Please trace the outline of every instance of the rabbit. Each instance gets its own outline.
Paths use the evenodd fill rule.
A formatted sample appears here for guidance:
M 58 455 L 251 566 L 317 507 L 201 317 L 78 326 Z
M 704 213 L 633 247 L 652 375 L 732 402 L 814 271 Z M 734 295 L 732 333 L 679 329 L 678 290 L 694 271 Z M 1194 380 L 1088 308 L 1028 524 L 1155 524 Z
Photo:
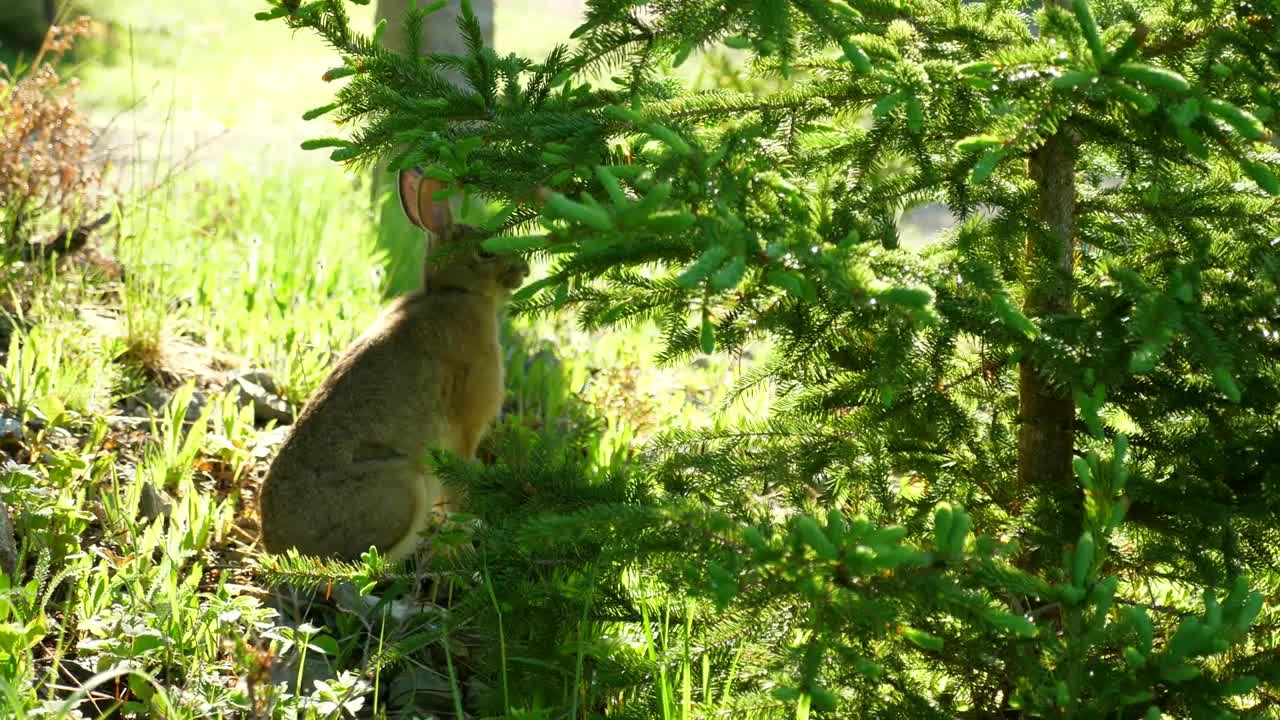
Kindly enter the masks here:
M 433 517 L 456 509 L 456 501 L 425 464 L 427 448 L 443 449 L 473 461 L 481 438 L 500 410 L 504 386 L 497 314 L 508 297 L 527 277 L 530 267 L 517 255 L 491 255 L 480 248 L 476 229 L 453 223 L 448 203 L 431 197 L 443 186 L 414 169 L 400 171 L 397 185 L 402 206 L 410 221 L 431 236 L 422 289 L 394 302 L 373 325 L 347 349 L 323 383 L 305 405 L 271 465 L 261 491 L 260 508 L 263 546 L 272 554 L 295 548 L 304 555 L 353 560 L 373 546 L 393 561 L 411 555 Z

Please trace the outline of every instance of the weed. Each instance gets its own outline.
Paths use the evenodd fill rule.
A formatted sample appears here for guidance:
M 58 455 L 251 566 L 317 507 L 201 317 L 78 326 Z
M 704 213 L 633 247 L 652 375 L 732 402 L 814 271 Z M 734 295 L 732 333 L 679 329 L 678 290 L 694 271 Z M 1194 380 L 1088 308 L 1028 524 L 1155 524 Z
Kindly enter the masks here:
M 8 244 L 7 252 L 12 252 L 15 244 L 25 241 L 51 221 L 56 222 L 85 216 L 96 205 L 99 174 L 90 157 L 95 135 L 73 100 L 79 82 L 62 78 L 56 68 L 57 62 L 77 38 L 90 33 L 89 18 L 81 18 L 69 26 L 52 28 L 29 68 L 11 69 L 0 63 L 0 243 Z

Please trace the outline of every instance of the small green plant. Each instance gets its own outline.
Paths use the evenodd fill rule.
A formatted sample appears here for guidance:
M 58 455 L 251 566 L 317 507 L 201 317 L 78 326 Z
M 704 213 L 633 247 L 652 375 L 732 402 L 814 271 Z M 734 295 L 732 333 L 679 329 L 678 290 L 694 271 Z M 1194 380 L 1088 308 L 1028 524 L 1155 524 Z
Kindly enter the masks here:
M 110 341 L 85 336 L 83 325 L 71 319 L 50 318 L 47 322 L 28 330 L 16 329 L 9 339 L 8 352 L 3 355 L 3 365 L 0 369 L 0 402 L 8 405 L 19 418 L 33 418 L 43 423 L 66 425 L 71 419 L 71 415 L 83 416 L 103 410 L 118 374 L 95 345 L 109 345 Z
M 200 407 L 192 408 L 195 390 L 194 384 L 186 383 L 173 394 L 162 408 L 160 417 L 152 416 L 150 420 L 151 432 L 159 441 L 148 449 L 146 466 L 156 473 L 155 481 L 159 489 L 171 489 L 189 480 L 197 458 L 201 453 L 208 430 L 210 416 L 214 408 L 214 403 L 205 401 Z M 194 417 L 190 417 L 192 409 L 196 410 Z

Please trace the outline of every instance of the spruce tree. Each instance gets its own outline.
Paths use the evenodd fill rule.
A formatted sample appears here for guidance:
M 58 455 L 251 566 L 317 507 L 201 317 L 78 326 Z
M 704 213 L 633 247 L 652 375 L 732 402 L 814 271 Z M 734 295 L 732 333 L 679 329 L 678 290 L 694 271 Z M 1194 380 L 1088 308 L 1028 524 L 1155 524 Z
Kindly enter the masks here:
M 545 59 L 498 54 L 485 46 L 465 0 L 459 27 L 467 54 L 396 54 L 351 29 L 340 0 L 275 0 L 262 17 L 320 33 L 342 57 L 335 102 L 310 114 L 334 113 L 350 133 L 307 143 L 350 165 L 422 166 L 454 190 L 500 202 L 485 247 L 549 261 L 549 273 L 514 298 L 518 313 L 574 312 L 588 329 L 655 320 L 666 333 L 661 358 L 673 363 L 767 339 L 774 351 L 734 391 L 772 384 L 780 397 L 770 417 L 742 426 L 669 431 L 624 468 L 595 469 L 553 439 L 506 438 L 492 467 L 446 466 L 481 519 L 475 566 L 491 589 L 464 603 L 475 626 L 507 628 L 476 669 L 491 690 L 476 697 L 477 711 L 503 716 L 540 708 L 549 717 L 659 717 L 672 708 L 695 716 L 901 718 L 1275 717 L 1280 704 L 1280 653 L 1277 649 L 1280 534 L 1280 154 L 1280 1 L 1073 0 L 1070 4 L 912 0 L 590 0 L 584 25 Z M 745 90 L 692 90 L 667 71 L 721 45 L 744 53 Z M 901 247 L 899 218 L 906 208 L 944 202 L 958 223 L 924 247 Z M 672 638 L 665 655 L 586 635 L 605 621 Z M 679 699 L 676 669 L 705 668 L 704 705 Z M 441 79 L 451 69 L 467 78 L 463 88 Z

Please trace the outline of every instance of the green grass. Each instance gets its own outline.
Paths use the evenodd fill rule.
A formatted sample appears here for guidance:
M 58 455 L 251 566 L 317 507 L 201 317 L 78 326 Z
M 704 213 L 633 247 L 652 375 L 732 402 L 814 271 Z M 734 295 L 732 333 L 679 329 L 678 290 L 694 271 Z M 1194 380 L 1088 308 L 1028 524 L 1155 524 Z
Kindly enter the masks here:
M 146 199 L 125 220 L 123 231 L 134 239 L 120 247 L 120 258 L 129 269 L 124 314 L 144 328 L 166 327 L 271 370 L 290 398 L 301 400 L 323 375 L 329 358 L 373 318 L 380 300 L 381 266 L 373 254 L 370 214 L 362 196 L 352 190 L 350 181 L 335 169 L 303 171 L 296 168 L 265 176 L 234 170 L 195 179 Z

